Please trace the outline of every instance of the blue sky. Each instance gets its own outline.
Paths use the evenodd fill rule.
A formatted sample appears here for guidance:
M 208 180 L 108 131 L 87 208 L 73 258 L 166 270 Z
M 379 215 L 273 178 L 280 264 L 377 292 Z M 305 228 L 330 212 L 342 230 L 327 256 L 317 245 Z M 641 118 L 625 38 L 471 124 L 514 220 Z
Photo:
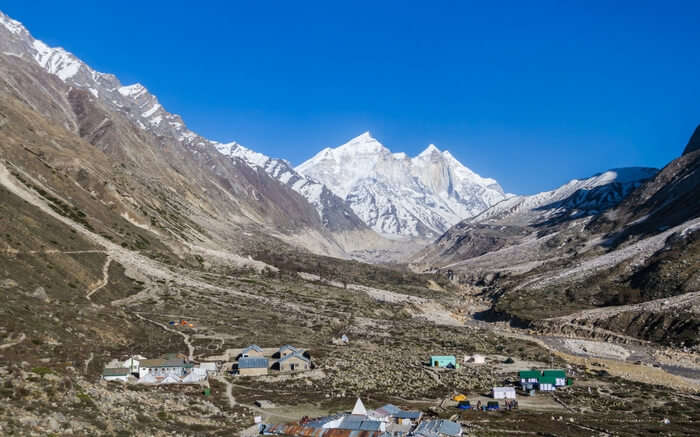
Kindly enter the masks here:
M 575 177 L 584 177 L 609 168 L 629 166 L 662 166 L 681 153 L 693 129 L 700 121 L 700 43 L 700 2 L 654 1 L 414 2 L 233 2 L 138 1 L 101 2 L 83 1 L 8 0 L 0 6 L 4 12 L 25 24 L 33 35 L 51 45 L 61 45 L 100 71 L 115 73 L 125 85 L 138 81 L 155 93 L 168 111 L 181 114 L 190 129 L 218 141 L 235 140 L 255 150 L 299 164 L 326 146 L 336 146 L 367 130 L 393 151 L 416 155 L 430 143 L 451 151 L 463 163 L 484 176 L 496 178 L 507 191 L 525 194 L 551 189 Z

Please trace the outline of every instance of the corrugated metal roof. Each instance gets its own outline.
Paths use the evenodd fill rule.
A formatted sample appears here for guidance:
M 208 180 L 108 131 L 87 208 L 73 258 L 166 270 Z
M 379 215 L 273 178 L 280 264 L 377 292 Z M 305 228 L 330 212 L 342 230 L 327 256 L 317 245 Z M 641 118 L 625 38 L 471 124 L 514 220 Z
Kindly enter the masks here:
M 268 368 L 268 359 L 260 357 L 247 357 L 241 358 L 238 362 L 238 368 L 241 369 L 264 368 Z
M 264 431 L 267 434 L 280 434 L 297 437 L 380 437 L 383 433 L 379 431 L 356 430 L 346 429 L 326 429 L 313 427 L 308 425 L 290 424 L 280 424 L 266 427 Z
M 414 434 L 421 435 L 427 437 L 437 436 L 443 434 L 455 437 L 461 435 L 461 427 L 458 423 L 447 420 L 433 420 L 429 421 L 425 421 L 419 424 L 414 431 Z
M 149 360 L 144 360 L 140 363 L 140 367 L 148 368 L 155 367 L 162 367 L 166 360 L 162 359 L 147 359 Z
M 422 413 L 419 411 L 411 411 L 399 410 L 394 416 L 394 417 L 402 419 L 417 419 L 421 417 Z
M 130 373 L 130 369 L 128 368 L 105 368 L 103 371 L 103 376 L 126 376 Z
M 299 353 L 297 352 L 294 353 L 289 355 L 288 355 L 278 360 L 279 364 L 280 363 L 292 358 L 298 358 L 306 362 L 310 362 L 310 360 Z
M 544 370 L 542 373 L 543 376 L 548 377 L 562 378 L 566 378 L 566 372 L 563 370 L 551 369 L 549 370 Z
M 244 354 L 252 350 L 256 351 L 260 353 L 263 353 L 263 351 L 260 347 L 255 344 L 252 344 L 245 348 L 241 353 L 242 354 Z
M 542 375 L 539 371 L 533 370 L 523 370 L 518 372 L 519 378 L 522 379 L 529 379 L 538 378 Z

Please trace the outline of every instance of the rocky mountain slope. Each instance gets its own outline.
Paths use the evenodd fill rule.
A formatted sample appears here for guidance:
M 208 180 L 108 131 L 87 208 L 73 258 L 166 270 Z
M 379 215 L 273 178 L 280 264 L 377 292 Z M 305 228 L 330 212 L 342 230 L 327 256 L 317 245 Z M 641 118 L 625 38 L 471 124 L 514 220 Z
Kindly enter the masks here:
M 311 181 L 304 185 L 282 183 L 246 156 L 231 154 L 232 146 L 225 151 L 220 144 L 206 139 L 189 130 L 179 116 L 167 112 L 153 95 L 140 84 L 125 86 L 113 75 L 97 72 L 62 48 L 52 48 L 33 38 L 23 26 L 0 12 L 0 51 L 4 52 L 5 91 L 33 109 L 98 147 L 125 168 L 134 188 L 141 187 L 144 192 L 166 188 L 167 197 L 178 197 L 176 215 L 198 215 L 197 225 L 202 229 L 217 230 L 221 239 L 232 241 L 230 237 L 242 225 L 262 229 L 265 236 L 272 235 L 293 246 L 302 247 L 318 253 L 346 257 L 353 251 L 385 247 L 382 240 L 319 184 Z M 158 213 L 136 211 L 145 208 L 139 202 L 150 203 L 153 196 L 138 197 L 125 190 L 132 197 L 131 210 L 125 214 L 139 222 L 154 221 Z M 178 179 L 177 185 L 169 185 L 173 175 Z M 157 180 L 162 187 L 153 186 Z M 306 196 L 316 205 L 311 205 Z
M 550 333 L 565 333 L 619 341 L 654 341 L 697 348 L 700 335 L 700 299 L 696 293 L 700 288 L 700 212 L 697 201 L 700 197 L 700 151 L 687 146 L 685 153 L 658 172 L 648 169 L 608 172 L 585 181 L 575 181 L 557 190 L 530 197 L 509 199 L 478 216 L 454 227 L 416 258 L 422 268 L 436 267 L 453 271 L 459 281 L 482 286 L 483 297 L 490 299 L 492 307 L 485 317 L 505 318 Z
M 325 185 L 307 176 L 300 175 L 289 162 L 278 158 L 272 158 L 244 147 L 237 143 L 233 142 L 224 144 L 216 144 L 217 150 L 226 156 L 240 159 L 253 168 L 261 168 L 269 175 L 305 197 L 316 209 L 324 225 L 332 231 L 343 231 L 364 230 L 368 229 L 364 222 L 356 216 L 354 212 L 337 196 L 330 191 Z
M 557 189 L 529 196 L 514 196 L 498 203 L 480 214 L 462 221 L 446 232 L 414 258 L 415 262 L 427 264 L 445 265 L 480 256 L 511 245 L 517 245 L 536 236 L 541 237 L 562 226 L 574 226 L 592 218 L 617 205 L 644 181 L 654 176 L 658 170 L 647 168 L 626 168 L 610 170 L 586 179 L 575 179 Z
M 393 153 L 367 132 L 334 149 L 326 148 L 296 168 L 298 172 L 321 182 L 346 202 L 361 219 L 374 230 L 382 234 L 411 237 L 434 238 L 459 220 L 475 215 L 506 197 L 502 189 L 495 180 L 481 177 L 461 164 L 447 151 L 440 151 L 432 144 L 416 157 L 410 158 L 405 153 Z

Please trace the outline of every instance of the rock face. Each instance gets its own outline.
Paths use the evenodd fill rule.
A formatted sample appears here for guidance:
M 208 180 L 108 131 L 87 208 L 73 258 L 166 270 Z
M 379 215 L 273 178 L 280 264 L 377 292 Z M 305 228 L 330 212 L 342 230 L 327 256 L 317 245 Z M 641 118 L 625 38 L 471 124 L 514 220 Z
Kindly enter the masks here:
M 440 152 L 433 144 L 413 159 L 402 153 L 393 153 L 367 132 L 334 149 L 327 148 L 296 168 L 299 173 L 321 182 L 348 204 L 357 215 L 371 228 L 382 234 L 412 237 L 434 238 L 462 219 L 473 216 L 507 197 L 495 180 L 481 177 L 461 164 L 447 151 Z
M 700 125 L 698 125 L 695 130 L 688 143 L 683 153 L 685 155 L 695 151 L 700 150 Z

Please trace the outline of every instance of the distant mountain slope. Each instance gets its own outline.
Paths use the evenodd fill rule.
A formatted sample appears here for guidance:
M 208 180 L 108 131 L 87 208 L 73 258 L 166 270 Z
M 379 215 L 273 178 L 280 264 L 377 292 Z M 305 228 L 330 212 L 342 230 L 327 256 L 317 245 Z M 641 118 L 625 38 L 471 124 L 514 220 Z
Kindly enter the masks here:
M 626 168 L 610 170 L 582 180 L 575 179 L 557 189 L 529 196 L 516 196 L 506 199 L 474 217 L 464 220 L 450 229 L 415 257 L 415 261 L 435 265 L 444 265 L 483 255 L 506 246 L 515 245 L 532 237 L 553 232 L 557 228 L 575 220 L 595 216 L 617 205 L 645 180 L 652 178 L 659 170 L 648 168 Z
M 346 249 L 355 250 L 346 243 L 361 239 L 349 237 L 345 231 L 357 231 L 371 233 L 360 220 L 333 206 L 339 200 L 324 195 L 322 187 L 312 186 L 307 191 L 318 190 L 317 204 L 326 206 L 317 209 L 328 212 L 322 221 L 314 207 L 306 199 L 307 192 L 282 183 L 244 157 L 224 156 L 215 148 L 219 143 L 208 140 L 189 130 L 179 116 L 167 112 L 154 96 L 140 84 L 125 86 L 113 75 L 97 72 L 70 53 L 60 48 L 52 48 L 37 40 L 19 23 L 0 12 L 0 52 L 4 53 L 0 66 L 3 70 L 4 87 L 7 94 L 19 99 L 52 121 L 77 134 L 102 150 L 115 160 L 115 169 L 125 168 L 131 179 L 131 189 L 141 190 L 140 196 L 125 190 L 137 205 L 129 211 L 129 216 L 141 222 L 153 221 L 154 211 L 138 202 L 153 204 L 158 197 L 151 192 L 161 189 L 169 196 L 181 197 L 173 202 L 175 215 L 193 217 L 200 222 L 197 226 L 210 231 L 217 227 L 221 239 L 241 226 L 255 225 L 263 228 L 266 235 L 274 234 L 292 244 L 328 255 L 347 256 Z
M 461 219 L 475 215 L 506 197 L 502 189 L 495 180 L 481 177 L 461 164 L 448 151 L 440 152 L 433 144 L 413 159 L 402 153 L 392 153 L 367 132 L 334 149 L 327 148 L 296 168 L 299 173 L 321 182 L 347 203 L 364 222 L 376 231 L 383 234 L 414 237 L 433 238 Z
M 301 175 L 292 167 L 290 163 L 282 159 L 272 158 L 244 147 L 237 143 L 218 144 L 214 145 L 220 153 L 233 158 L 241 159 L 253 168 L 260 168 L 273 178 L 279 181 L 303 196 L 315 207 L 325 227 L 332 231 L 338 231 L 369 230 L 363 221 L 337 196 L 333 193 L 323 184 L 309 177 Z

